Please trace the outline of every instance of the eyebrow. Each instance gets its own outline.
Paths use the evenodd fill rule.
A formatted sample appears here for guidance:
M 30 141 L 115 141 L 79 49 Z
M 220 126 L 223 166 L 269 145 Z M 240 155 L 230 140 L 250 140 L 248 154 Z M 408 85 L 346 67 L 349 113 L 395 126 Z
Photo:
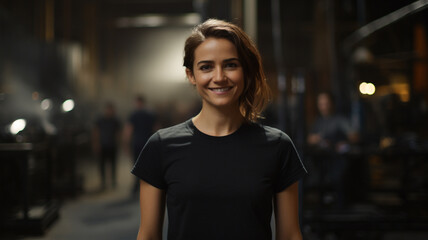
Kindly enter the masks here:
M 204 60 L 200 61 L 196 64 L 198 65 L 207 63 L 211 63 L 214 61 L 208 60 Z M 223 62 L 239 61 L 239 59 L 237 58 L 231 58 L 223 60 Z

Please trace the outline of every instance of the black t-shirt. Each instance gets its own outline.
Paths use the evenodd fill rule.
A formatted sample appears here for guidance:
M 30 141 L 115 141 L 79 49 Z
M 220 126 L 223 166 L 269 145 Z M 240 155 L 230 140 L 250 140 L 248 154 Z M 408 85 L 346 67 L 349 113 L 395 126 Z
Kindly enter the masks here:
M 270 222 L 272 211 L 272 198 L 274 194 L 285 189 L 307 173 L 290 138 L 284 133 L 277 129 L 256 124 L 245 124 L 232 134 L 220 137 L 209 136 L 201 132 L 189 120 L 178 125 L 158 131 L 148 140 L 131 172 L 155 187 L 165 190 L 167 195 L 167 204 L 169 224 L 168 235 L 168 240 L 216 240 L 220 239 L 271 240 L 271 234 Z

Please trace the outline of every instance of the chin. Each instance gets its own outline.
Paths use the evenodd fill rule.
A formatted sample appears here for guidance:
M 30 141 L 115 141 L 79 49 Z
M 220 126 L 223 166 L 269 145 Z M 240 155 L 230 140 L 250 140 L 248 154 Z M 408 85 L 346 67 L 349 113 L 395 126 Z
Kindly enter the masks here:
M 211 102 L 210 105 L 220 108 L 237 107 L 238 110 L 239 108 L 239 104 L 237 102 L 229 101 L 226 101 L 222 102 Z

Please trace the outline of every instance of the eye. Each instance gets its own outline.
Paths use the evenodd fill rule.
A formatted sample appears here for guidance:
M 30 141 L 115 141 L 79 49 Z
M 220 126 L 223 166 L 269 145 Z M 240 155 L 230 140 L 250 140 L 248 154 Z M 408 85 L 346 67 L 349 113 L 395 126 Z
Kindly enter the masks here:
M 203 71 L 207 71 L 211 69 L 212 67 L 212 66 L 208 64 L 203 64 L 205 65 L 201 65 L 199 68 L 199 70 Z
M 233 69 L 239 67 L 239 64 L 235 62 L 229 62 L 225 64 L 225 68 L 232 68 Z

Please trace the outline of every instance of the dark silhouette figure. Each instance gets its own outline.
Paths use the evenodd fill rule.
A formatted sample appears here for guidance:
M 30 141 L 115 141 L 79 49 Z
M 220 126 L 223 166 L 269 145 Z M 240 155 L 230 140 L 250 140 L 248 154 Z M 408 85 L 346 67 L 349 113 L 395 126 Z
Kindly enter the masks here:
M 117 157 L 120 133 L 121 128 L 121 124 L 119 120 L 116 116 L 114 104 L 110 103 L 106 103 L 103 115 L 98 118 L 95 124 L 93 131 L 93 145 L 94 151 L 97 155 L 99 159 L 99 163 L 101 178 L 101 185 L 102 189 L 106 189 L 106 172 L 107 164 L 110 164 L 111 170 L 111 181 L 112 187 L 115 187 L 117 182 L 116 179 L 116 173 Z
M 135 100 L 135 110 L 131 114 L 125 127 L 125 138 L 130 148 L 132 155 L 133 160 L 136 161 L 140 152 L 150 137 L 154 132 L 156 128 L 157 123 L 156 118 L 154 113 L 145 108 L 145 99 L 141 96 L 137 96 Z M 139 187 L 139 179 L 135 177 L 135 183 L 132 189 L 132 194 L 135 195 L 137 194 Z

